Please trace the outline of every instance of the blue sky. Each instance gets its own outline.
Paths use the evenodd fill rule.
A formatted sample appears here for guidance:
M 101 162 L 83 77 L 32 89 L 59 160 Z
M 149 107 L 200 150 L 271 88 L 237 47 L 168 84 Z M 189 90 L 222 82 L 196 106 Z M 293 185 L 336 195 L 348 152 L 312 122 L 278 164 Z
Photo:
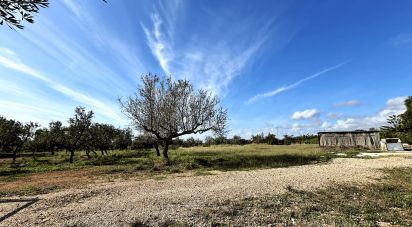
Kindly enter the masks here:
M 197 88 L 206 88 L 217 94 L 229 112 L 229 136 L 236 134 L 247 137 L 256 132 L 287 134 L 315 133 L 319 130 L 347 130 L 376 127 L 384 124 L 388 115 L 401 113 L 404 109 L 403 100 L 410 94 L 412 81 L 412 1 L 257 1 L 222 1 L 218 0 L 198 1 L 133 1 L 111 1 L 107 4 L 98 1 L 52 0 L 50 6 L 35 17 L 35 24 L 26 26 L 24 30 L 14 31 L 5 26 L 0 26 L 0 115 L 24 121 L 38 121 L 45 127 L 51 119 L 64 121 L 73 114 L 74 107 L 81 105 L 96 112 L 96 121 L 110 123 L 120 127 L 128 126 L 129 122 L 120 111 L 117 98 L 133 94 L 139 81 L 140 75 L 150 72 L 163 76 L 167 75 L 191 80 Z

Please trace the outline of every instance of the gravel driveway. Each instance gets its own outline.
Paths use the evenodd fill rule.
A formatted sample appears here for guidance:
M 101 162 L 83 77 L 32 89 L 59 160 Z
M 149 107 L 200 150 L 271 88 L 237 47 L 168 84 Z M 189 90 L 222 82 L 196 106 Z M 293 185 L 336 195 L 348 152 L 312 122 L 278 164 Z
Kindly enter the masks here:
M 361 184 L 371 182 L 378 178 L 383 174 L 378 170 L 382 168 L 407 167 L 412 167 L 412 159 L 403 157 L 387 157 L 377 159 L 362 159 L 338 158 L 326 164 L 307 165 L 294 167 L 246 171 L 221 172 L 214 175 L 182 177 L 178 175 L 173 175 L 161 180 L 130 180 L 111 183 L 105 183 L 89 185 L 81 189 L 69 189 L 39 196 L 39 201 L 1 222 L 0 226 L 59 226 L 72 225 L 95 226 L 129 226 L 136 221 L 149 222 L 154 225 L 169 220 L 182 220 L 189 223 L 200 224 L 195 212 L 203 208 L 205 203 L 230 199 L 237 199 L 247 197 L 255 197 L 284 192 L 289 185 L 298 189 L 311 190 L 335 183 L 354 183 Z

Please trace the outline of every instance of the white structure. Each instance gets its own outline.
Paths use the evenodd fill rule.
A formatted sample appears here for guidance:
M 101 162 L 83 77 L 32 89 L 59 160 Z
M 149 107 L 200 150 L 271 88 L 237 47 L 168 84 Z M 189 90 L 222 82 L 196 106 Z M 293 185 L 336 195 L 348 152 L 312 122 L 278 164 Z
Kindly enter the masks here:
M 383 138 L 385 139 L 381 139 L 380 143 L 382 151 L 404 151 L 404 149 L 401 140 L 398 138 Z

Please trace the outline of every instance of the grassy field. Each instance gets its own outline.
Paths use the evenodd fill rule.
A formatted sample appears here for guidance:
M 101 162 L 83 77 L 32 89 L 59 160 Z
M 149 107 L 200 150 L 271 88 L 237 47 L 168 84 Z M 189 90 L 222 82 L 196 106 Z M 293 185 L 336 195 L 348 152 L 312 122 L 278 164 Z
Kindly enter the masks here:
M 224 145 L 205 147 L 178 148 L 170 151 L 170 165 L 164 165 L 162 158 L 156 156 L 154 150 L 118 150 L 110 151 L 108 155 L 97 154 L 88 159 L 82 151 L 76 152 L 74 164 L 70 164 L 66 152 L 62 151 L 53 156 L 47 153 L 38 154 L 34 157 L 30 156 L 26 156 L 18 159 L 18 165 L 13 167 L 10 165 L 11 159 L 0 159 L 0 177 L 11 176 L 30 173 L 77 169 L 97 167 L 106 167 L 110 170 L 114 169 L 128 171 L 136 171 L 140 170 L 151 171 L 169 171 L 174 172 L 176 167 L 182 170 L 202 169 L 221 170 L 241 170 L 248 169 L 280 167 L 306 164 L 328 160 L 326 151 L 320 148 L 316 145 L 297 145 L 281 146 L 261 144 L 252 144 L 248 145 Z
M 251 144 L 249 145 L 224 145 L 205 147 L 177 148 L 170 151 L 170 162 L 167 166 L 161 157 L 156 156 L 154 150 L 140 150 L 110 151 L 108 155 L 95 155 L 89 160 L 83 152 L 77 152 L 73 164 L 68 163 L 68 154 L 63 151 L 54 155 L 46 154 L 39 154 L 34 157 L 26 156 L 18 159 L 18 165 L 13 167 L 10 165 L 11 159 L 0 159 L 0 193 L 8 194 L 17 192 L 21 194 L 32 194 L 42 192 L 46 192 L 48 188 L 52 189 L 60 187 L 66 183 L 69 185 L 73 182 L 87 182 L 91 180 L 113 179 L 119 177 L 157 177 L 162 174 L 186 172 L 191 172 L 195 175 L 209 174 L 213 170 L 225 171 L 236 170 L 248 170 L 262 168 L 271 168 L 310 164 L 328 161 L 332 157 L 329 152 L 314 145 L 289 145 L 281 146 L 261 144 Z M 13 183 L 21 185 L 12 190 L 5 188 Z M 55 177 L 57 182 L 46 181 Z M 41 185 L 35 184 L 42 181 Z M 42 177 L 43 181 L 37 178 Z M 74 181 L 73 176 L 77 176 Z M 67 182 L 62 179 L 67 178 Z

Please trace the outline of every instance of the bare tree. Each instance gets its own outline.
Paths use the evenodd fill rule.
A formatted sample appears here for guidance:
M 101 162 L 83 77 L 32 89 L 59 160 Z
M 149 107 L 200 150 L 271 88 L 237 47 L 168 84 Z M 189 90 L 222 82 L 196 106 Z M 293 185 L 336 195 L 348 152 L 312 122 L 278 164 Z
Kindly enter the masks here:
M 142 86 L 139 86 L 137 93 L 123 100 L 119 99 L 122 111 L 131 119 L 135 127 L 141 131 L 153 134 L 161 143 L 163 147 L 163 156 L 168 162 L 168 149 L 173 138 L 189 134 L 203 133 L 209 131 L 219 134 L 223 134 L 226 127 L 227 117 L 227 110 L 220 107 L 218 98 L 207 91 L 202 89 L 195 91 L 192 84 L 187 80 L 179 80 L 175 81 L 170 78 L 162 80 L 156 75 L 149 74 L 142 76 Z

